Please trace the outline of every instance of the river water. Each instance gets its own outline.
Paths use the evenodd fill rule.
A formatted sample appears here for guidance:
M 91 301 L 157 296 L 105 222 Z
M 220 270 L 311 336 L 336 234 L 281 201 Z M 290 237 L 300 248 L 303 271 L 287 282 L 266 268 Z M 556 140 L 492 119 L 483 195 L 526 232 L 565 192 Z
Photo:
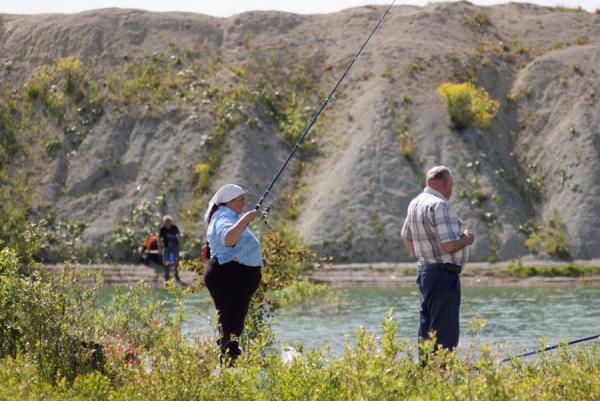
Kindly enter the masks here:
M 486 287 L 482 288 L 463 288 L 462 293 L 460 346 L 464 347 L 473 342 L 468 329 L 470 319 L 485 319 L 487 324 L 478 334 L 477 344 L 488 343 L 495 347 L 502 346 L 505 351 L 517 352 L 526 349 L 535 349 L 539 344 L 539 340 L 545 338 L 549 344 L 600 334 L 600 288 L 569 288 L 565 287 L 529 288 Z M 414 290 L 403 288 L 389 289 L 344 289 L 344 305 L 285 308 L 277 312 L 274 321 L 274 330 L 278 342 L 284 344 L 302 343 L 304 347 L 322 347 L 329 343 L 331 353 L 340 355 L 347 340 L 352 341 L 358 328 L 363 327 L 378 335 L 382 334 L 381 323 L 389 308 L 394 308 L 393 318 L 399 325 L 399 337 L 409 339 L 411 343 L 415 343 L 418 321 L 418 299 Z M 189 298 L 187 311 L 190 316 L 184 328 L 189 337 L 213 335 L 210 321 L 214 318 L 214 309 L 206 292 L 200 292 Z

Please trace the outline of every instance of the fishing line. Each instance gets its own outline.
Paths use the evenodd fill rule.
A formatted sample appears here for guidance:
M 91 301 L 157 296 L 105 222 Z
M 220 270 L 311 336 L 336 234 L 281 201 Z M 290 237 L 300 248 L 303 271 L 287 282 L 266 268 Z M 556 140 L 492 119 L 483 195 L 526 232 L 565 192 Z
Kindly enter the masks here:
M 312 127 L 315 123 L 346 76 L 351 68 L 362 52 L 371 38 L 379 28 L 385 18 L 397 0 L 393 0 L 379 20 L 376 25 L 342 74 L 333 88 L 309 123 L 304 130 L 287 158 L 275 175 L 271 182 L 262 194 L 254 209 L 258 211 L 274 186 L 284 171 L 290 161 L 303 142 Z M 266 207 L 263 213 L 263 218 L 266 223 L 269 212 Z

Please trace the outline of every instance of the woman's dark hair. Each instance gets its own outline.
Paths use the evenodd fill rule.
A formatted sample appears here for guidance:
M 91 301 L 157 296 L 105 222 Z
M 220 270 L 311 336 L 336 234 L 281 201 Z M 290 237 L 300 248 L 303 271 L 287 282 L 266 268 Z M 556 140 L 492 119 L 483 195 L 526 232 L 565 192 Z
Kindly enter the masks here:
M 211 209 L 209 213 L 208 220 L 207 226 L 209 224 L 210 224 L 212 218 L 214 214 L 218 209 L 221 206 L 225 204 L 223 203 L 219 204 L 214 204 Z

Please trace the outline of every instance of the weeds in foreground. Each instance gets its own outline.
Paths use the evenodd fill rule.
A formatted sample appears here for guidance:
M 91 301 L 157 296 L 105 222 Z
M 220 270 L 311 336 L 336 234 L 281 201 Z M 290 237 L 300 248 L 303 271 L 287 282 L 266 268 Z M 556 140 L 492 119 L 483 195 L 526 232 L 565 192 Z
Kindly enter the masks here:
M 587 400 L 600 398 L 600 344 L 568 350 L 564 345 L 554 354 L 543 354 L 536 360 L 513 359 L 507 364 L 498 363 L 499 356 L 486 345 L 477 350 L 469 346 L 465 353 L 443 352 L 432 354 L 433 342 L 427 341 L 414 348 L 407 340 L 398 338 L 399 324 L 393 320 L 391 310 L 383 320 L 383 335 L 378 337 L 364 329 L 358 329 L 355 342 L 348 342 L 341 356 L 331 356 L 326 348 L 314 349 L 296 348 L 294 353 L 283 354 L 263 340 L 269 336 L 264 330 L 250 342 L 234 368 L 219 368 L 217 345 L 208 338 L 186 338 L 180 328 L 186 317 L 185 302 L 187 292 L 169 288 L 177 310 L 169 315 L 165 314 L 165 304 L 142 285 L 129 290 L 117 290 L 108 306 L 97 307 L 98 280 L 87 276 L 88 284 L 81 284 L 82 277 L 78 269 L 66 268 L 61 276 L 22 275 L 15 252 L 5 247 L 0 255 L 0 400 L 122 400 L 145 399 L 170 400 L 396 400 L 497 399 L 530 400 L 533 393 L 536 399 L 553 400 Z M 485 321 L 473 320 L 469 326 L 474 334 L 485 325 Z

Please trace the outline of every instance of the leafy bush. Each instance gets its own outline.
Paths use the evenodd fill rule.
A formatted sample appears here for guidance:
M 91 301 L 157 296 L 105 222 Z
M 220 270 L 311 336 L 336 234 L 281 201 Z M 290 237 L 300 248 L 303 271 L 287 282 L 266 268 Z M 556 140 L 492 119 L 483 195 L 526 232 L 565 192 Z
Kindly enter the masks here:
M 163 320 L 164 303 L 156 300 L 153 292 L 145 285 L 139 284 L 126 292 L 118 290 L 113 294 L 112 302 L 101 309 L 98 304 L 101 281 L 98 273 L 81 270 L 77 267 L 66 264 L 59 275 L 46 276 L 38 272 L 37 266 L 24 268 L 15 252 L 9 248 L 0 250 L 0 358 L 24 355 L 32 362 L 40 379 L 53 385 L 65 378 L 71 383 L 78 376 L 95 370 L 104 371 L 106 357 L 122 360 L 127 350 L 152 350 L 175 327 L 179 324 L 181 315 L 177 314 Z M 22 275 L 22 270 L 31 270 L 30 275 Z
M 480 33 L 486 33 L 487 29 L 491 24 L 491 20 L 488 14 L 483 12 L 474 12 L 467 17 L 467 25 L 473 30 Z
M 63 74 L 64 78 L 64 89 L 65 93 L 69 94 L 73 94 L 76 88 L 81 81 L 82 77 L 82 62 L 78 59 L 74 57 L 60 58 L 56 63 L 56 67 L 59 72 Z
M 269 294 L 269 302 L 278 304 L 281 307 L 300 306 L 304 307 L 314 305 L 323 302 L 323 305 L 328 305 L 339 304 L 340 300 L 328 285 L 320 284 L 315 284 L 306 279 L 295 279 L 287 287 Z
M 46 95 L 45 104 L 47 108 L 55 117 L 59 123 L 62 122 L 64 115 L 64 110 L 68 100 L 67 96 L 61 91 L 57 90 L 52 90 Z
M 128 260 L 137 256 L 140 244 L 151 234 L 156 234 L 159 230 L 161 216 L 156 206 L 147 200 L 142 200 L 134 207 L 129 216 L 120 220 L 115 227 L 109 244 L 110 256 L 116 260 Z
M 481 128 L 486 128 L 495 116 L 499 108 L 499 102 L 492 99 L 484 88 L 477 88 L 471 83 L 454 84 L 448 83 L 443 83 L 438 88 L 438 94 L 447 105 L 447 109 L 453 126 L 459 130 L 471 125 Z
M 87 372 L 92 366 L 90 359 L 91 354 L 94 350 L 88 346 L 95 338 L 94 311 L 96 307 L 95 288 L 99 285 L 98 276 L 83 275 L 67 266 L 61 275 L 46 279 L 34 272 L 34 276 L 24 276 L 20 274 L 19 261 L 14 251 L 5 247 L 0 255 L 0 284 L 0 323 L 0 357 L 9 356 L 15 357 L 20 352 L 31 356 L 41 377 L 51 383 L 62 376 L 72 380 L 77 374 Z M 79 286 L 76 282 L 85 278 L 95 280 L 95 286 Z
M 252 299 L 248 315 L 247 327 L 248 337 L 252 339 L 260 338 L 265 332 L 269 330 L 273 313 L 280 308 L 285 297 L 277 293 L 293 285 L 299 277 L 301 273 L 311 267 L 311 264 L 315 262 L 316 254 L 306 248 L 302 247 L 299 240 L 289 227 L 280 226 L 266 232 L 261 238 L 262 253 L 265 260 L 265 265 L 262 270 L 262 279 L 258 289 Z M 306 284 L 302 290 L 307 291 Z
M 45 100 L 47 94 L 51 86 L 51 70 L 50 66 L 42 66 L 34 71 L 28 81 L 25 85 L 25 94 L 27 98 L 31 101 L 33 101 L 40 98 Z
M 201 191 L 205 191 L 209 189 L 210 182 L 209 181 L 211 170 L 209 165 L 205 163 L 197 164 L 194 170 L 195 173 L 198 177 L 198 187 Z
M 151 349 L 163 340 L 165 335 L 165 328 L 161 323 L 164 311 L 164 302 L 156 300 L 149 286 L 140 282 L 127 289 L 116 287 L 110 303 L 102 310 L 101 315 L 105 332 L 118 339 L 123 344 L 136 349 Z
M 532 252 L 536 253 L 544 251 L 550 255 L 558 257 L 562 259 L 566 259 L 570 258 L 570 254 L 564 226 L 562 223 L 560 215 L 556 209 L 553 208 L 552 215 L 543 226 L 539 227 L 531 233 L 531 235 L 525 240 L 525 246 Z
M 50 156 L 55 154 L 59 152 L 59 151 L 63 149 L 63 144 L 61 141 L 53 140 L 47 143 L 45 148 L 46 152 L 46 154 Z

